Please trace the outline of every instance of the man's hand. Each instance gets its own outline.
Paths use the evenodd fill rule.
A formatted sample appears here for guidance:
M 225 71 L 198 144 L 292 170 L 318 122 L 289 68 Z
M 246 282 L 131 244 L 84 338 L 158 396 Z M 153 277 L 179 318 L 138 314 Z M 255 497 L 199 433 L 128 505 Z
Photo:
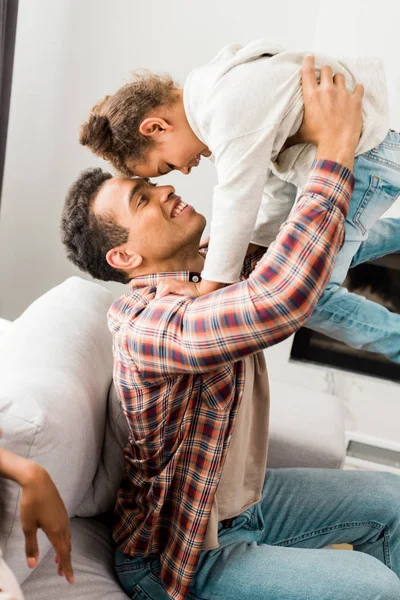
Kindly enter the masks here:
M 333 74 L 331 66 L 323 66 L 321 70 L 320 83 L 318 83 L 315 72 L 315 56 L 307 55 L 303 61 L 302 72 L 302 86 L 304 102 L 304 116 L 302 124 L 294 138 L 297 142 L 310 142 L 317 146 L 317 159 L 326 159 L 338 162 L 352 169 L 354 162 L 354 155 L 362 130 L 362 100 L 364 93 L 364 86 L 358 83 L 352 92 L 348 92 L 345 85 L 345 78 L 343 74 Z
M 20 505 L 21 524 L 25 539 L 25 548 L 28 566 L 33 569 L 37 564 L 39 553 L 37 538 L 37 531 L 40 527 L 47 536 L 56 551 L 55 560 L 58 566 L 58 574 L 65 577 L 69 583 L 74 583 L 74 577 L 71 562 L 71 548 L 69 522 L 67 511 L 55 485 L 45 469 L 32 462 L 30 466 L 26 471 L 24 479 L 21 483 L 22 489 L 22 495 Z

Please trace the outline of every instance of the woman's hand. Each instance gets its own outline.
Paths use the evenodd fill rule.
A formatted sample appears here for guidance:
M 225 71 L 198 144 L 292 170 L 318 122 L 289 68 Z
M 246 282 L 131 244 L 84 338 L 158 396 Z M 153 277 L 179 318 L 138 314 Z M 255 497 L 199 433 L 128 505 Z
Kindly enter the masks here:
M 74 583 L 74 577 L 71 562 L 71 547 L 69 521 L 67 511 L 55 485 L 46 470 L 34 462 L 28 461 L 30 464 L 21 483 L 22 489 L 22 495 L 20 505 L 21 525 L 25 538 L 25 548 L 28 566 L 33 569 L 37 564 L 39 553 L 37 538 L 37 531 L 40 527 L 47 536 L 56 551 L 55 560 L 58 566 L 58 574 L 65 577 L 69 583 Z

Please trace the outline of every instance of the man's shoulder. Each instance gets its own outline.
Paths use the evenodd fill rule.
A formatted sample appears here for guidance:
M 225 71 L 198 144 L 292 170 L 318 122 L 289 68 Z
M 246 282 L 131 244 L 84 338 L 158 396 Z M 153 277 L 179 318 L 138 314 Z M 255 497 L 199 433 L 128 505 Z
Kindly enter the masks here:
M 107 313 L 107 320 L 109 328 L 113 334 L 120 330 L 122 324 L 128 321 L 132 322 L 135 318 L 136 319 L 154 296 L 155 286 L 150 286 L 142 288 L 132 288 L 113 302 Z

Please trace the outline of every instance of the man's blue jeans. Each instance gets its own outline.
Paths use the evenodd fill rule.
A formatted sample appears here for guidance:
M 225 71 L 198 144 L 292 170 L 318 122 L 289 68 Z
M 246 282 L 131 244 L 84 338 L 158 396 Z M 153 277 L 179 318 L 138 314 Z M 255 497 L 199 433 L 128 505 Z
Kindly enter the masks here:
M 233 520 L 231 529 L 222 529 L 219 524 L 219 549 L 202 551 L 188 600 L 399 600 L 400 594 L 400 476 L 390 473 L 297 468 L 299 469 L 267 469 L 261 501 Z M 117 549 L 115 563 L 119 579 L 128 596 L 140 600 L 169 600 L 159 578 L 159 562 L 157 557 L 131 559 Z M 339 551 L 322 548 L 335 543 L 351 543 L 356 551 Z
M 354 172 L 356 182 L 346 221 L 346 236 L 344 244 L 337 257 L 331 279 L 306 326 L 314 330 L 341 341 L 352 347 L 381 353 L 393 361 L 400 363 L 400 315 L 393 313 L 381 306 L 358 295 L 350 293 L 341 286 L 349 268 L 366 261 L 391 253 L 400 251 L 400 219 L 378 219 L 389 209 L 400 194 L 400 133 L 390 131 L 383 142 L 379 146 L 356 158 Z

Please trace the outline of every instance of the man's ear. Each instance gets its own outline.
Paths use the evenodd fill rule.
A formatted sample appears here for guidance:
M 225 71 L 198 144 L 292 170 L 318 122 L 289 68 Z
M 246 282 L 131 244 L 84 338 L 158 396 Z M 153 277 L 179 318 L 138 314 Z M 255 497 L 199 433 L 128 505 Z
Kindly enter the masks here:
M 148 137 L 152 137 L 156 141 L 160 141 L 162 135 L 166 132 L 172 130 L 172 125 L 170 124 L 162 118 L 156 117 L 148 117 L 142 121 L 139 127 L 139 131 L 141 135 Z
M 143 257 L 133 252 L 128 252 L 124 246 L 120 246 L 112 249 L 108 251 L 106 255 L 106 259 L 108 263 L 111 267 L 129 272 L 131 272 L 142 264 L 143 261 Z

